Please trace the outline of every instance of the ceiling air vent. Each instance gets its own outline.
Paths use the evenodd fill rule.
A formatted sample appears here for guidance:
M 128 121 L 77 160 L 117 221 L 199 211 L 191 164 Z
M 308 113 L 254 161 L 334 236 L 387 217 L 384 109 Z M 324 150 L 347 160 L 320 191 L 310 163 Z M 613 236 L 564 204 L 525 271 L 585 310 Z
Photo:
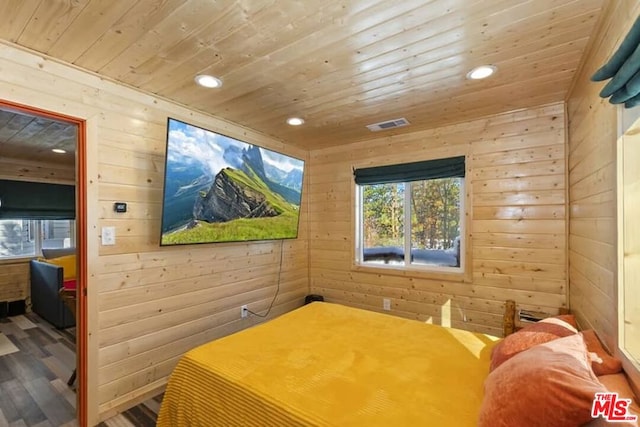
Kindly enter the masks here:
M 410 124 L 408 120 L 404 118 L 397 119 L 371 124 L 366 126 L 369 130 L 374 132 L 384 130 L 405 126 Z

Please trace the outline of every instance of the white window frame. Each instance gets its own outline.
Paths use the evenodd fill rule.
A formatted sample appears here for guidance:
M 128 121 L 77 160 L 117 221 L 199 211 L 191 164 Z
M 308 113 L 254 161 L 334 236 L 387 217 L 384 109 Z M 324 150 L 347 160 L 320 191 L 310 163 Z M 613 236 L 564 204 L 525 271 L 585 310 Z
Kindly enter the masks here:
M 461 177 L 460 200 L 460 258 L 458 267 L 447 267 L 424 264 L 411 263 L 411 182 L 404 182 L 405 187 L 403 204 L 404 214 L 404 265 L 376 264 L 364 262 L 363 205 L 364 190 L 364 185 L 355 184 L 356 201 L 355 206 L 356 211 L 355 218 L 355 258 L 355 264 L 361 267 L 383 268 L 384 269 L 423 272 L 429 272 L 449 274 L 464 274 L 466 261 L 466 207 L 465 202 L 466 196 L 466 174 L 465 177 Z M 429 181 L 429 179 L 421 180 L 422 181 Z
M 619 105 L 618 111 L 617 165 L 617 180 L 616 184 L 617 190 L 617 304 L 618 319 L 617 342 L 618 349 L 624 356 L 635 368 L 634 379 L 639 380 L 640 362 L 640 351 L 633 352 L 627 349 L 625 344 L 627 340 L 625 316 L 626 309 L 625 298 L 626 287 L 627 285 L 625 274 L 625 226 L 624 169 L 624 158 L 625 132 L 635 125 L 636 128 L 640 126 L 640 108 L 626 109 Z M 640 340 L 640 336 L 633 336 L 634 339 Z

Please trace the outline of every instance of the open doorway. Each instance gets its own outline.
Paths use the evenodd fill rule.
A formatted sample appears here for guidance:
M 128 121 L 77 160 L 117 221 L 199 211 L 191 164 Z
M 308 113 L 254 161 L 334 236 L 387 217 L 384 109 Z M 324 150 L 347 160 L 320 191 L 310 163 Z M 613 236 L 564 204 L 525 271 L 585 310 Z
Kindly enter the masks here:
M 0 397 L 0 425 L 8 424 L 33 425 L 47 421 L 52 425 L 75 425 L 86 417 L 86 311 L 86 194 L 84 149 L 85 127 L 82 120 L 0 100 Z

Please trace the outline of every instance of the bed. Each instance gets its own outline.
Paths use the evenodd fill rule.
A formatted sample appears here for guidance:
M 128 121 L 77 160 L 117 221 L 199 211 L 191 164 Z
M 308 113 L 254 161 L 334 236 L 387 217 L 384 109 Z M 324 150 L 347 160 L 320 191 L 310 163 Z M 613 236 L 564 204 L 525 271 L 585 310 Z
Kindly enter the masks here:
M 478 414 L 483 398 L 483 383 L 488 373 L 491 349 L 498 339 L 487 335 L 443 327 L 329 303 L 314 302 L 263 324 L 206 344 L 189 352 L 182 358 L 171 377 L 163 401 L 157 425 L 161 427 L 218 425 L 223 426 L 356 426 L 423 425 L 464 427 L 477 425 Z
M 546 317 L 526 325 L 516 322 L 516 303 L 508 300 L 505 305 L 504 339 L 424 323 L 329 303 L 315 302 L 268 322 L 201 346 L 187 353 L 180 361 L 169 381 L 159 415 L 158 426 L 392 426 L 569 427 L 607 425 L 603 402 L 599 419 L 592 419 L 597 394 L 614 392 L 629 404 L 626 422 L 616 424 L 622 427 L 638 427 L 633 419 L 640 411 L 620 361 L 605 351 L 594 330 L 579 331 L 575 316 L 568 314 Z

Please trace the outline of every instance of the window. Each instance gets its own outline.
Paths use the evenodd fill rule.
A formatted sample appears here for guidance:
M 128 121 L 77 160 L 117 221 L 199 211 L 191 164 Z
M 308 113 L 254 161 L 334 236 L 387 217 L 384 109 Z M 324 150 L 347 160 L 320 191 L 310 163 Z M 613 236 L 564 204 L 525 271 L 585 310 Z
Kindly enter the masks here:
M 639 117 L 640 109 L 636 109 L 629 111 L 623 109 L 621 136 L 618 140 L 618 180 L 617 184 L 618 190 L 618 311 L 619 315 L 618 324 L 618 343 L 620 348 L 630 361 L 634 362 L 636 367 L 640 368 L 640 310 L 637 303 L 640 298 L 640 228 L 637 221 L 640 216 L 640 170 L 638 166 L 640 159 L 640 121 Z
M 75 245 L 75 229 L 74 222 L 70 220 L 43 220 L 38 221 L 40 226 L 40 236 L 42 236 L 41 247 L 43 249 L 52 249 L 74 247 Z
M 356 262 L 361 265 L 396 267 L 454 272 L 463 272 L 464 241 L 463 237 L 464 225 L 464 156 L 409 164 L 360 169 L 356 170 L 357 198 Z
M 35 241 L 34 236 L 36 234 L 32 232 L 34 221 L 26 220 L 0 220 L 0 257 L 26 257 L 35 255 Z
M 34 257 L 40 255 L 42 249 L 50 249 L 71 247 L 75 246 L 75 222 L 72 220 L 37 220 L 15 219 L 2 219 L 0 222 L 0 258 Z

